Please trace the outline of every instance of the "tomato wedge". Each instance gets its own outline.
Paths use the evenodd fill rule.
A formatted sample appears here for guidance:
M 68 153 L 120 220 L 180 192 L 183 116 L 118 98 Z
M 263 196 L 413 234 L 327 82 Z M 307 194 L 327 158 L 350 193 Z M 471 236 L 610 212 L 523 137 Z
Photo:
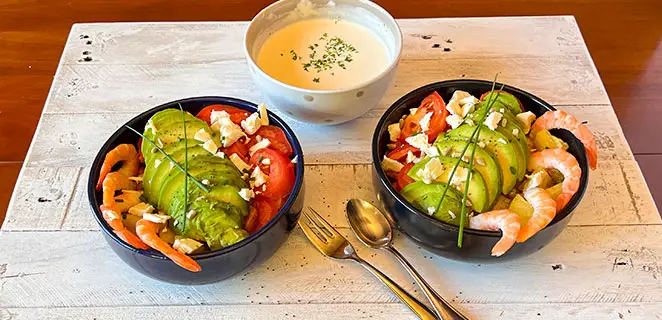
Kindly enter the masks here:
M 229 156 L 233 154 L 237 154 L 245 163 L 248 159 L 249 151 L 249 147 L 244 143 L 240 141 L 237 141 L 228 147 L 221 148 L 220 151 Z
M 281 206 L 281 201 L 274 201 L 261 195 L 257 195 L 252 201 L 251 206 L 251 210 L 246 220 L 245 227 L 246 231 L 252 234 L 268 224 L 277 214 Z
M 431 112 L 433 113 L 429 123 L 428 129 L 424 132 L 428 137 L 429 142 L 431 142 L 447 127 L 446 118 L 449 114 L 442 98 L 435 90 L 423 100 L 415 113 L 406 117 L 402 129 L 401 140 L 402 140 L 415 134 L 422 131 L 420 123 L 427 113 Z
M 413 162 L 405 165 L 398 174 L 396 178 L 396 186 L 397 184 L 396 190 L 400 191 L 406 186 L 409 184 L 414 182 L 414 180 L 406 174 L 410 171 L 409 170 L 414 166 Z
M 236 124 L 240 124 L 242 120 L 246 119 L 250 116 L 250 112 L 244 110 L 236 107 L 226 105 L 218 104 L 213 104 L 215 105 L 210 105 L 202 109 L 196 116 L 198 118 L 206 122 L 211 126 L 211 121 L 210 119 L 212 111 L 226 111 L 230 116 L 231 121 Z
M 409 151 L 410 151 L 416 155 L 416 156 L 420 156 L 420 150 L 417 148 L 410 145 L 409 144 L 400 142 L 396 147 L 388 153 L 387 152 L 386 157 L 393 159 L 393 160 L 404 161 Z
M 293 188 L 294 187 L 295 179 L 294 169 L 290 159 L 278 151 L 268 148 L 264 148 L 255 152 L 250 158 L 250 165 L 259 166 L 262 171 L 268 174 L 268 178 L 266 184 L 266 189 L 260 194 L 272 200 L 278 200 L 289 195 Z M 270 164 L 265 166 L 262 162 L 263 159 L 270 159 Z
M 258 134 L 261 138 L 269 139 L 270 143 L 269 148 L 276 150 L 280 152 L 287 157 L 291 156 L 293 153 L 293 149 L 288 140 L 284 132 L 281 128 L 270 125 L 265 126 L 261 126 L 255 134 L 251 136 L 251 139 L 247 145 L 249 148 L 257 142 L 257 138 Z

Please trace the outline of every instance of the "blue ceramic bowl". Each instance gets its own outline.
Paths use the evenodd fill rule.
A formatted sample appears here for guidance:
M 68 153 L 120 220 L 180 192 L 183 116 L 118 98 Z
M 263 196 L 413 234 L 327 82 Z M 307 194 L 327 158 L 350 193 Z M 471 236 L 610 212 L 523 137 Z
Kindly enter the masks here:
M 451 80 L 430 84 L 419 88 L 407 94 L 394 103 L 384 114 L 380 120 L 374 133 L 372 144 L 373 168 L 373 184 L 380 200 L 399 230 L 422 247 L 440 256 L 459 261 L 484 263 L 508 261 L 528 255 L 541 249 L 552 241 L 563 230 L 570 220 L 573 211 L 582 198 L 587 187 L 589 169 L 585 151 L 581 142 L 569 131 L 555 128 L 552 133 L 566 142 L 569 146 L 568 150 L 578 161 L 582 170 L 579 189 L 565 208 L 560 211 L 549 225 L 525 242 L 515 244 L 507 253 L 500 257 L 491 257 L 491 249 L 501 237 L 501 231 L 487 231 L 464 228 L 462 249 L 457 247 L 458 227 L 435 219 L 417 209 L 406 201 L 392 186 L 380 164 L 386 152 L 389 141 L 387 126 L 398 121 L 404 113 L 408 113 L 410 108 L 416 108 L 425 97 L 435 90 L 448 102 L 455 90 L 464 90 L 477 97 L 490 90 L 493 82 L 478 80 Z M 535 96 L 522 90 L 506 85 L 503 90 L 516 96 L 527 110 L 539 116 L 550 110 L 555 110 L 552 106 Z
M 137 144 L 139 136 L 124 127 L 119 128 L 103 145 L 92 163 L 87 189 L 90 205 L 95 218 L 99 225 L 106 241 L 116 254 L 132 268 L 149 277 L 166 282 L 182 284 L 201 284 L 217 282 L 248 270 L 260 264 L 272 256 L 285 241 L 296 224 L 303 206 L 304 194 L 303 178 L 304 166 L 302 149 L 294 133 L 283 120 L 269 112 L 270 124 L 280 127 L 284 132 L 293 148 L 298 161 L 295 167 L 296 181 L 292 192 L 276 217 L 260 230 L 236 244 L 214 251 L 191 255 L 202 267 L 202 271 L 196 273 L 190 272 L 178 266 L 157 251 L 135 249 L 117 237 L 103 218 L 99 208 L 102 202 L 102 193 L 96 191 L 95 186 L 105 155 L 117 145 L 125 143 Z M 220 104 L 232 106 L 252 112 L 256 112 L 256 105 L 248 101 L 224 97 L 195 97 L 167 103 L 146 111 L 125 124 L 142 131 L 149 118 L 157 112 L 164 109 L 181 107 L 194 115 L 207 105 Z

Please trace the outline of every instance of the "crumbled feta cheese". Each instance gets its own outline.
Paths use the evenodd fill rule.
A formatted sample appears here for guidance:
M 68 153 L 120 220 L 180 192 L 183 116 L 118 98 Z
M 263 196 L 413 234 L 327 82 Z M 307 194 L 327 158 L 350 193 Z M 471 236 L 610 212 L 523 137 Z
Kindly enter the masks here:
M 500 137 L 497 141 L 503 144 L 508 144 L 508 143 L 505 139 L 501 138 Z
M 512 130 L 512 134 L 515 136 L 518 136 L 519 134 L 519 130 L 516 128 Z
M 210 139 L 210 140 L 205 141 L 203 145 L 202 146 L 204 149 L 213 154 L 214 154 L 218 151 L 218 147 L 214 141 Z
M 122 219 L 122 215 L 121 213 L 111 209 L 102 209 L 102 213 L 106 216 L 107 216 L 109 220 L 120 220 Z M 103 205 L 102 208 L 104 207 Z
M 218 122 L 213 122 L 210 127 L 214 132 L 220 132 L 220 123 Z
M 187 213 L 187 217 L 188 219 L 192 219 L 197 213 L 196 211 L 192 209 L 193 210 L 191 210 Z
M 428 207 L 427 210 L 429 215 L 433 215 L 436 211 L 436 208 L 434 207 Z
M 208 186 L 210 183 L 211 182 L 207 179 L 203 179 L 201 182 L 202 184 Z
M 417 157 L 410 151 L 408 151 L 406 159 L 406 163 L 410 163 L 417 159 Z
M 475 163 L 479 165 L 480 166 L 485 166 L 486 164 L 483 158 L 479 157 L 475 159 Z
M 270 165 L 271 163 L 271 159 L 267 158 L 265 158 L 260 162 L 264 165 Z
M 159 168 L 157 167 L 161 164 L 161 160 L 157 159 L 155 159 L 154 162 L 154 167 L 157 168 Z
M 156 223 L 166 223 L 171 217 L 167 215 L 162 214 L 144 213 L 142 216 L 143 219 Z
M 429 130 L 429 126 L 431 118 L 433 114 L 433 112 L 427 112 L 424 117 L 419 121 L 419 125 L 421 126 L 421 130 L 424 132 Z
M 251 190 L 247 188 L 243 188 L 237 193 L 246 201 L 250 201 L 255 195 L 255 193 Z
M 453 115 L 461 115 L 462 113 L 462 107 L 457 100 L 451 100 L 446 106 L 446 108 L 452 116 Z
M 423 134 L 416 134 L 414 135 L 406 138 L 405 141 L 409 144 L 417 148 L 422 150 L 428 148 L 429 146 L 428 139 L 427 135 Z
M 385 156 L 382 162 L 381 163 L 382 168 L 386 171 L 389 171 L 400 172 L 401 170 L 404 166 L 399 162 Z
M 181 253 L 186 254 L 190 254 L 194 253 L 199 250 L 203 247 L 203 244 L 195 240 L 188 238 L 176 238 L 173 244 L 173 248 Z
M 500 113 L 504 113 L 505 111 L 505 109 L 504 108 L 500 108 L 499 111 Z
M 291 160 L 291 163 L 296 163 L 294 164 L 298 163 L 298 155 L 294 155 L 296 156 Z
M 474 126 L 475 124 L 473 120 L 471 119 L 465 119 L 465 123 L 471 126 Z
M 417 112 L 418 108 L 410 108 L 409 110 L 411 115 L 415 114 Z
M 390 141 L 397 141 L 399 138 L 401 133 L 401 129 L 399 123 L 395 123 L 390 125 L 387 127 L 389 133 Z
M 265 184 L 268 178 L 268 176 L 262 172 L 259 166 L 256 166 L 251 175 L 252 180 L 251 184 L 253 188 L 259 187 L 264 184 Z
M 535 114 L 529 111 L 521 113 L 520 113 L 516 115 L 516 118 L 523 124 L 523 128 L 525 128 L 525 131 L 528 130 L 536 118 Z M 528 131 L 524 133 L 528 133 Z
M 229 147 L 241 138 L 245 136 L 245 134 L 240 127 L 235 124 L 231 122 L 225 126 L 221 122 L 220 130 L 221 140 L 223 147 Z
M 452 129 L 454 129 L 458 127 L 462 124 L 463 120 L 463 118 L 458 115 L 454 114 L 453 114 L 446 116 L 446 122 L 450 125 Z
M 195 133 L 194 138 L 196 140 L 201 142 L 205 142 L 209 140 L 211 140 L 211 135 L 203 128 L 201 129 Z
M 498 124 L 502 117 L 502 114 L 498 112 L 491 112 L 485 120 L 484 123 L 490 130 L 495 130 L 498 126 Z
M 259 135 L 258 135 L 255 137 L 257 142 L 261 141 L 262 139 L 263 138 Z
M 230 158 L 230 159 L 240 172 L 243 172 L 250 169 L 250 166 L 243 161 L 236 153 L 234 153 L 228 157 Z
M 266 107 L 267 106 L 263 103 L 258 106 L 258 109 L 260 116 L 261 125 L 264 126 L 269 125 L 269 121 L 268 114 Z
M 482 141 L 478 141 L 477 144 L 480 148 L 485 148 L 486 144 Z
M 421 151 L 428 155 L 432 157 L 439 156 L 439 151 L 437 147 L 433 145 L 429 145 L 429 147 Z
M 470 171 L 465 167 L 458 166 L 456 169 L 455 173 L 452 178 L 450 182 L 453 185 L 457 187 L 461 187 L 464 182 L 467 181 L 467 175 Z
M 133 206 L 128 209 L 128 213 L 136 216 L 141 217 L 146 213 L 151 213 L 154 211 L 154 207 L 147 203 L 141 202 Z
M 169 161 L 169 169 L 173 169 L 175 165 L 174 164 L 172 161 Z
M 259 142 L 252 146 L 249 150 L 249 154 L 252 155 L 257 151 L 264 148 L 268 147 L 270 144 L 270 140 L 265 138 L 266 139 L 263 139 Z
M 221 122 L 221 119 L 230 119 L 230 115 L 226 111 L 220 110 L 222 111 L 215 111 L 215 110 L 210 113 L 210 122 L 212 123 Z
M 471 95 L 470 95 L 463 98 L 459 101 L 461 105 L 466 106 L 464 105 L 470 104 L 474 105 L 480 102 L 477 98 Z
M 241 121 L 241 126 L 245 131 L 247 134 L 252 135 L 256 133 L 261 126 L 261 121 L 258 113 L 253 113 L 247 118 Z
M 448 213 L 451 218 L 452 219 L 456 219 L 456 217 L 455 213 L 449 210 Z
M 215 156 L 221 158 L 225 158 L 225 154 L 224 152 L 220 152 L 220 151 L 216 153 Z
M 422 179 L 424 183 L 429 184 L 436 180 L 436 179 L 443 174 L 444 170 L 443 166 L 438 158 L 434 157 L 429 160 L 425 165 L 423 169 L 418 169 L 417 175 Z
M 466 103 L 462 105 L 462 109 L 461 114 L 464 118 L 465 117 L 474 110 L 475 103 Z
M 475 103 L 477 103 L 477 99 L 467 92 L 460 90 L 456 90 L 445 108 L 452 114 L 458 115 L 464 117 L 469 113 Z M 468 104 L 471 104 L 465 107 L 463 107 Z

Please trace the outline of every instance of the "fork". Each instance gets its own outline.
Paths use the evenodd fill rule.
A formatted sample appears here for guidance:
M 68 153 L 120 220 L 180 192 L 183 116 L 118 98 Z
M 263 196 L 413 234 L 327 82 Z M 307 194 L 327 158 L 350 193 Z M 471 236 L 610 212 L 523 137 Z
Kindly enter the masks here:
M 311 212 L 302 211 L 304 218 L 299 220 L 299 225 L 302 229 L 307 237 L 321 253 L 329 257 L 341 260 L 353 260 L 359 263 L 379 279 L 390 289 L 421 319 L 437 319 L 424 304 L 412 296 L 387 276 L 369 263 L 358 256 L 353 247 L 343 236 L 324 219 L 311 207 L 306 208 Z

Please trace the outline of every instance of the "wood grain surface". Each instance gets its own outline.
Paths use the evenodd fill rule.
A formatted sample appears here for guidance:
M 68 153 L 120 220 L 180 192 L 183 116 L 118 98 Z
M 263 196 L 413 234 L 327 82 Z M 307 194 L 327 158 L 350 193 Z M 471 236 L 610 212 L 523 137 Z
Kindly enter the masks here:
M 1 222 L 19 169 L 31 140 L 72 23 L 108 21 L 228 21 L 247 20 L 272 1 L 256 0 L 193 1 L 145 0 L 130 1 L 84 0 L 19 1 L 12 0 L 0 2 L 0 131 L 0 209 Z M 662 143 L 653 143 L 649 137 L 662 135 L 662 126 L 657 125 L 662 116 L 662 100 L 658 91 L 662 86 L 662 47 L 660 43 L 662 32 L 662 2 L 657 0 L 616 0 L 598 1 L 575 0 L 541 1 L 505 0 L 496 2 L 487 0 L 449 0 L 445 1 L 425 0 L 383 0 L 377 2 L 398 18 L 539 15 L 568 14 L 575 15 L 582 32 L 634 154 L 662 154 Z M 652 161 L 640 162 L 645 177 L 658 177 L 662 175 L 662 169 Z M 651 183 L 653 196 L 662 202 L 662 189 Z

